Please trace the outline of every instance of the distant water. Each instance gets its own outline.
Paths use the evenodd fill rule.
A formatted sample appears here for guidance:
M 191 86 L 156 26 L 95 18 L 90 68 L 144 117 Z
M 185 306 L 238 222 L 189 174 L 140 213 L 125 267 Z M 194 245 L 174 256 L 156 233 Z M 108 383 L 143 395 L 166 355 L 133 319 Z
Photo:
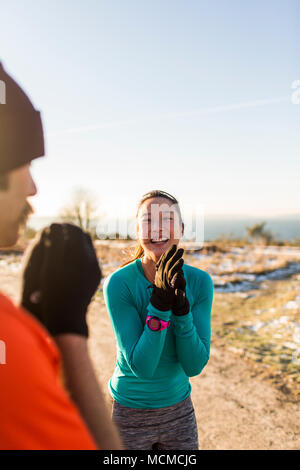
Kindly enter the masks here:
M 300 236 L 300 214 L 292 215 L 276 217 L 264 217 L 228 216 L 205 216 L 204 221 L 204 237 L 205 241 L 211 241 L 219 237 L 223 234 L 227 236 L 238 237 L 242 237 L 246 235 L 246 227 L 250 227 L 257 223 L 266 222 L 265 227 L 264 228 L 272 233 L 275 239 L 291 241 Z M 28 222 L 28 226 L 38 230 L 50 224 L 55 221 L 59 221 L 59 218 L 49 217 L 38 217 L 32 216 Z
M 266 222 L 264 229 L 270 231 L 276 240 L 286 240 L 291 241 L 296 238 L 300 237 L 300 213 L 299 215 L 275 217 L 266 218 L 268 217 L 224 217 L 207 216 L 205 219 L 204 233 L 205 231 L 205 240 L 209 241 L 218 237 L 223 233 L 227 235 L 231 232 L 233 237 L 242 237 L 246 235 L 246 227 L 250 227 L 258 223 Z

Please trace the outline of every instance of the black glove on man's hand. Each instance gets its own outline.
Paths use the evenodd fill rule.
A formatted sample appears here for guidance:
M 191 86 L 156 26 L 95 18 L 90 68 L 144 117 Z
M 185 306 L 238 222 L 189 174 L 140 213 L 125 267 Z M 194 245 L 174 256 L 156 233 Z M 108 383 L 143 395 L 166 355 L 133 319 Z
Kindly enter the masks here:
M 48 228 L 44 229 L 33 246 L 26 262 L 23 277 L 22 306 L 34 315 L 48 330 L 53 335 L 73 333 L 88 337 L 88 329 L 86 321 L 86 312 L 92 298 L 101 280 L 102 276 L 94 248 L 90 236 L 75 225 L 67 224 L 53 224 Z
M 174 288 L 172 286 L 172 281 L 177 272 L 181 269 L 183 262 L 182 255 L 183 249 L 177 250 L 177 245 L 172 245 L 160 258 L 156 266 L 156 272 L 152 294 L 150 300 L 153 306 L 159 310 L 164 311 L 171 310 L 175 294 Z
M 176 273 L 173 283 L 174 288 L 175 292 L 175 295 L 172 308 L 174 315 L 179 316 L 185 315 L 189 312 L 190 306 L 186 294 L 185 290 L 186 286 L 186 282 L 182 268 Z

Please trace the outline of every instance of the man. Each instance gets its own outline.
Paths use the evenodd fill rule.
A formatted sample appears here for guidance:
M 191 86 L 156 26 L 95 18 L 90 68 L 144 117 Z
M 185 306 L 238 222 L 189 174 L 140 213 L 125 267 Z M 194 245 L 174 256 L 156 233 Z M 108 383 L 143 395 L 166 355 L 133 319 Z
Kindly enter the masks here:
M 0 293 L 0 340 L 1 344 L 0 379 L 0 449 L 123 449 L 122 442 L 105 406 L 105 400 L 97 382 L 87 348 L 88 328 L 86 322 L 87 309 L 101 279 L 101 273 L 90 237 L 77 227 L 67 224 L 53 224 L 50 228 L 44 229 L 28 254 L 25 266 L 22 293 L 22 307 L 18 307 L 4 295 Z M 0 247 L 10 246 L 17 242 L 20 228 L 32 210 L 26 198 L 36 195 L 37 190 L 30 173 L 31 160 L 44 155 L 44 141 L 40 113 L 36 111 L 26 94 L 6 72 L 0 62 L 0 82 L 5 93 L 5 100 L 0 100 Z M 62 375 L 66 383 L 68 391 L 62 385 Z

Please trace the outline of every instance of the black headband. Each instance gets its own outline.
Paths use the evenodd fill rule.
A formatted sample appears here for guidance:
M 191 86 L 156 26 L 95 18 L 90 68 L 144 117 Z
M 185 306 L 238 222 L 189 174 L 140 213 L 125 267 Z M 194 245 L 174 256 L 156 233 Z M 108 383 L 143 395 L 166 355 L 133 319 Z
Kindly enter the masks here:
M 173 202 L 178 204 L 178 203 L 177 199 L 170 194 L 164 191 L 160 190 L 153 190 L 155 191 L 151 191 L 143 195 L 141 199 L 140 204 L 146 200 L 152 197 L 162 197 L 167 198 Z

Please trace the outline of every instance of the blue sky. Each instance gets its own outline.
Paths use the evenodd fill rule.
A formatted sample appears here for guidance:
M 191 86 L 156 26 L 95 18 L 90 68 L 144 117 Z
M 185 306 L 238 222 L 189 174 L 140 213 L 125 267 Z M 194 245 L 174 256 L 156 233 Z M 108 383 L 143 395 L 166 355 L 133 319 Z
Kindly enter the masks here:
M 292 104 L 292 83 L 300 78 L 300 4 L 298 0 L 206 1 L 153 0 L 149 1 L 117 0 L 112 1 L 86 0 L 37 0 L 17 1 L 13 0 L 8 3 L 1 1 L 0 58 L 6 68 L 26 90 L 42 114 L 46 136 L 47 157 L 33 163 L 33 173 L 40 193 L 32 202 L 38 215 L 55 215 L 68 200 L 73 188 L 79 186 L 89 188 L 98 197 L 101 211 L 112 216 L 121 210 L 132 216 L 140 195 L 152 189 L 162 189 L 176 195 L 184 207 L 200 208 L 207 214 L 277 215 L 300 212 L 299 176 L 300 172 L 300 105 Z

